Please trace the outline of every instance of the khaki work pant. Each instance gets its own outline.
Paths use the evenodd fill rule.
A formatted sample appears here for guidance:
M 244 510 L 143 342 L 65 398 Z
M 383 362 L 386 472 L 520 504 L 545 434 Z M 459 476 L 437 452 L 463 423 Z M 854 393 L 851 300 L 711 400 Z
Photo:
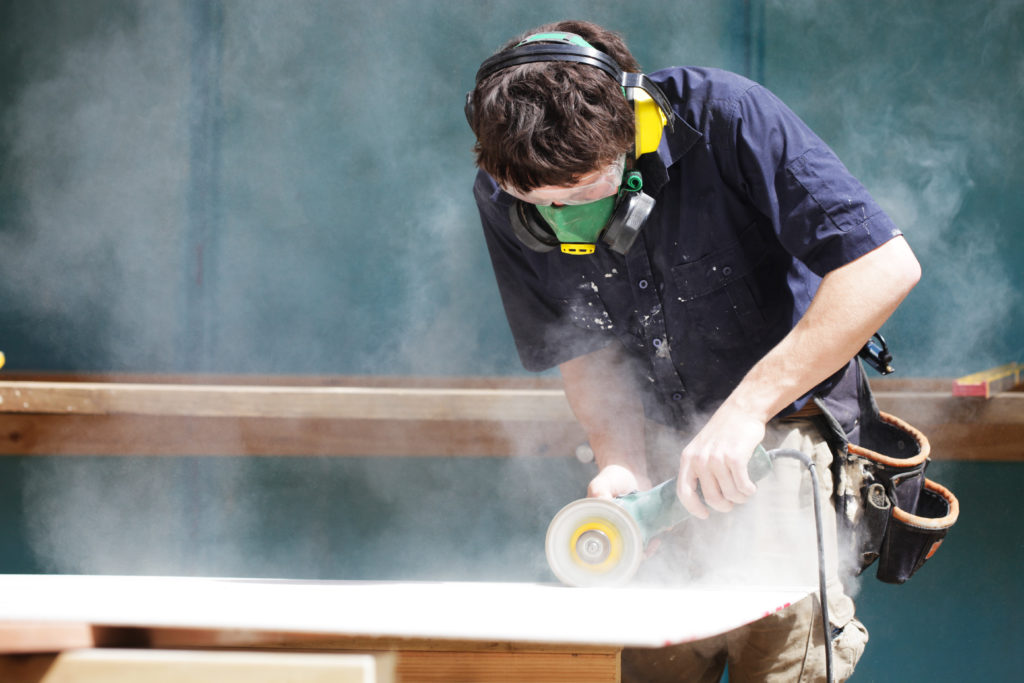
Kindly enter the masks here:
M 811 480 L 806 467 L 796 459 L 777 459 L 772 473 L 758 483 L 758 491 L 750 500 L 725 514 L 713 512 L 709 520 L 689 520 L 663 537 L 661 545 L 641 568 L 638 581 L 654 585 L 699 585 L 702 581 L 714 585 L 817 586 L 818 566 Z M 727 663 L 730 683 L 790 683 L 826 680 L 824 638 L 816 589 L 814 594 L 785 609 L 730 632 L 696 642 L 656 649 L 626 648 L 622 655 L 622 679 L 624 683 L 719 682 Z M 833 662 L 836 681 L 845 681 L 852 673 L 869 637 L 866 630 L 854 615 L 854 601 L 844 593 L 838 572 L 835 513 L 829 501 L 832 487 L 830 472 L 831 452 L 813 421 L 802 419 L 772 424 L 764 445 L 768 448 L 793 448 L 813 456 L 821 488 L 829 613 L 833 636 Z M 653 427 L 647 435 L 651 457 L 674 468 L 683 444 L 674 432 Z

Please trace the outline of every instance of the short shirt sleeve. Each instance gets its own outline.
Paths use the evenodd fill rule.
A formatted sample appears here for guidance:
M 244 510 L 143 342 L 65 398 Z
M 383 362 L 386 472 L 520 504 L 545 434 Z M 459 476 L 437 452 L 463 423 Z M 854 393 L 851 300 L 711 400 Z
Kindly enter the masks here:
M 736 172 L 750 199 L 763 213 L 771 218 L 780 241 L 791 254 L 821 276 L 860 257 L 901 233 L 890 218 L 824 142 L 793 112 L 767 89 L 755 85 L 734 102 L 729 144 L 735 150 Z

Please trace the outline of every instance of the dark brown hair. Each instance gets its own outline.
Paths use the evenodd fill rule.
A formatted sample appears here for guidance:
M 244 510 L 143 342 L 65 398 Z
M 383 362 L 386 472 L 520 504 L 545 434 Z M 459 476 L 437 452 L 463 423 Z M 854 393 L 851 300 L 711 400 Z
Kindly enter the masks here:
M 472 94 L 473 111 L 471 125 L 477 137 L 474 149 L 477 164 L 503 185 L 525 191 L 548 185 L 562 186 L 574 184 L 581 177 L 612 161 L 632 147 L 634 132 L 634 114 L 618 83 L 606 73 L 595 67 L 571 62 L 537 62 L 510 67 L 490 75 L 478 83 Z M 624 71 L 639 72 L 640 68 L 621 36 L 589 22 L 563 21 L 538 27 L 509 42 L 498 53 L 511 49 L 528 36 L 539 33 L 564 32 L 577 34 L 594 47 L 612 57 Z

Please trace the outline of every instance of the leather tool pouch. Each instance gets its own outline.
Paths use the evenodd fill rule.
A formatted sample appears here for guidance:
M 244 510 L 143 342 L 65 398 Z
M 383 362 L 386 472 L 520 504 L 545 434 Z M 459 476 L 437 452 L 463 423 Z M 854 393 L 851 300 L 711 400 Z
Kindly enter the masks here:
M 860 378 L 860 404 L 859 443 L 852 443 L 838 422 L 817 398 L 833 453 L 832 474 L 841 556 L 845 547 L 853 557 L 854 569 L 858 575 L 878 560 L 877 579 L 888 583 L 904 583 L 934 554 L 957 518 L 959 509 L 957 498 L 947 489 L 925 477 L 931 446 L 923 433 L 896 417 L 879 411 L 863 371 L 858 367 Z

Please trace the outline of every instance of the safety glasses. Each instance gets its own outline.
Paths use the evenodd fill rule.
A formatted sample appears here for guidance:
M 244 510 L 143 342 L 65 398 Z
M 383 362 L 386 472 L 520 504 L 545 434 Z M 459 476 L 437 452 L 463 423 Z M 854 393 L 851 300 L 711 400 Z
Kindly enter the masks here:
M 582 177 L 578 183 L 570 187 L 544 186 L 524 193 L 509 187 L 501 187 L 505 192 L 527 203 L 542 206 L 555 204 L 564 205 L 580 205 L 590 203 L 616 194 L 621 184 L 625 165 L 625 154 L 603 170 L 593 172 Z

